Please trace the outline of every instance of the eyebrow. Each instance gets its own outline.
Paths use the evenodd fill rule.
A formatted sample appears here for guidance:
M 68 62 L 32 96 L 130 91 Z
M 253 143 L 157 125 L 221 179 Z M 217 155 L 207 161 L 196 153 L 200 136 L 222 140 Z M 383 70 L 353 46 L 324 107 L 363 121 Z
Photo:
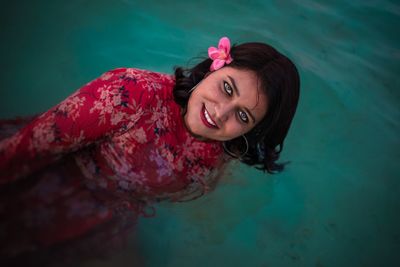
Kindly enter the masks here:
M 235 81 L 231 76 L 227 75 L 227 76 L 230 80 L 233 86 L 233 88 L 236 94 L 240 97 L 240 93 L 236 85 Z M 255 119 L 251 112 L 250 112 L 248 108 L 244 107 L 245 111 L 249 114 L 253 121 L 253 124 L 255 124 Z

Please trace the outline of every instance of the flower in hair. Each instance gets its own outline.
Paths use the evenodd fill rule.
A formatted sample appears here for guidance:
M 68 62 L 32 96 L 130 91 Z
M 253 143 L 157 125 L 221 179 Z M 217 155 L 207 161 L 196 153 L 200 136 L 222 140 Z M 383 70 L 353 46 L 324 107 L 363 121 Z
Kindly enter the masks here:
M 223 37 L 219 40 L 218 47 L 219 48 L 213 47 L 209 47 L 208 49 L 208 53 L 209 57 L 213 60 L 213 62 L 210 67 L 211 72 L 212 71 L 217 70 L 224 66 L 226 64 L 227 64 L 231 63 L 233 59 L 232 58 L 230 54 L 230 41 L 227 37 Z

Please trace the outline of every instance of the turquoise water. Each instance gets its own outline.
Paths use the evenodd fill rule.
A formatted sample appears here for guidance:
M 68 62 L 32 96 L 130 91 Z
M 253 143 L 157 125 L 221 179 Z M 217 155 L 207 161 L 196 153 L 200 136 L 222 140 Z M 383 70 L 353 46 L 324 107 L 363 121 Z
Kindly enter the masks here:
M 186 65 L 191 57 L 205 56 L 208 46 L 215 45 L 221 36 L 229 36 L 233 42 L 262 41 L 271 44 L 289 56 L 298 65 L 302 80 L 300 104 L 282 155 L 282 161 L 293 161 L 284 173 L 271 176 L 243 166 L 235 166 L 214 193 L 191 203 L 159 205 L 157 218 L 140 220 L 137 237 L 132 237 L 128 249 L 106 262 L 85 262 L 81 266 L 133 266 L 134 261 L 146 266 L 302 266 L 328 267 L 341 266 L 400 266 L 400 203 L 399 146 L 400 92 L 398 75 L 400 70 L 399 30 L 400 4 L 396 1 L 288 1 L 205 1 L 201 3 L 186 1 L 101 1 L 25 1 L 2 3 L 0 22 L 1 41 L 0 46 L 0 114 L 1 118 L 42 112 L 60 101 L 86 82 L 115 67 L 129 66 L 170 73 L 174 65 Z

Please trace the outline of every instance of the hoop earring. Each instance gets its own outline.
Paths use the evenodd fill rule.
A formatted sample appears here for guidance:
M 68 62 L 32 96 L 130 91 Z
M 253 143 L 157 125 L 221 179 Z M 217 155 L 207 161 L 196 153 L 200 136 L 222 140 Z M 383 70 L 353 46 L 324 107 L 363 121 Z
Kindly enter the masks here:
M 193 87 L 188 91 L 189 94 L 193 92 L 197 87 L 204 79 L 206 77 L 208 76 L 208 72 L 203 79 L 202 79 Z
M 188 91 L 189 94 L 193 91 L 195 90 L 199 83 L 197 84 Z
M 240 135 L 244 138 L 246 146 L 246 149 L 243 154 L 242 152 L 239 156 L 228 149 L 225 142 L 223 142 L 223 147 L 226 152 L 231 156 L 235 158 L 242 159 L 243 156 L 248 152 L 249 148 L 249 146 L 247 138 L 243 135 Z

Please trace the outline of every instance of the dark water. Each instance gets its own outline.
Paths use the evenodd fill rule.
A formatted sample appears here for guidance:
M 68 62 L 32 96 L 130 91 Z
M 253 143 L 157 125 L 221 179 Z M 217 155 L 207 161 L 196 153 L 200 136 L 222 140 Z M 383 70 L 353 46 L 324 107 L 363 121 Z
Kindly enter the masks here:
M 60 101 L 80 86 L 109 69 L 126 66 L 171 72 L 174 65 L 186 65 L 191 57 L 206 56 L 207 47 L 216 45 L 221 36 L 229 36 L 233 42 L 260 41 L 269 43 L 290 57 L 298 65 L 302 81 L 301 96 L 298 112 L 286 141 L 281 160 L 293 161 L 284 173 L 272 177 L 242 166 L 234 166 L 231 173 L 213 194 L 191 203 L 175 205 L 160 204 L 157 217 L 140 221 L 137 236 L 126 250 L 108 262 L 82 263 L 82 266 L 126 266 L 138 259 L 146 266 L 325 266 L 399 266 L 400 237 L 399 126 L 400 87 L 398 78 L 400 69 L 399 30 L 400 5 L 398 1 L 209 1 L 198 2 L 192 1 L 40 1 L 2 1 L 0 21 L 1 42 L 0 47 L 0 118 L 42 112 Z

